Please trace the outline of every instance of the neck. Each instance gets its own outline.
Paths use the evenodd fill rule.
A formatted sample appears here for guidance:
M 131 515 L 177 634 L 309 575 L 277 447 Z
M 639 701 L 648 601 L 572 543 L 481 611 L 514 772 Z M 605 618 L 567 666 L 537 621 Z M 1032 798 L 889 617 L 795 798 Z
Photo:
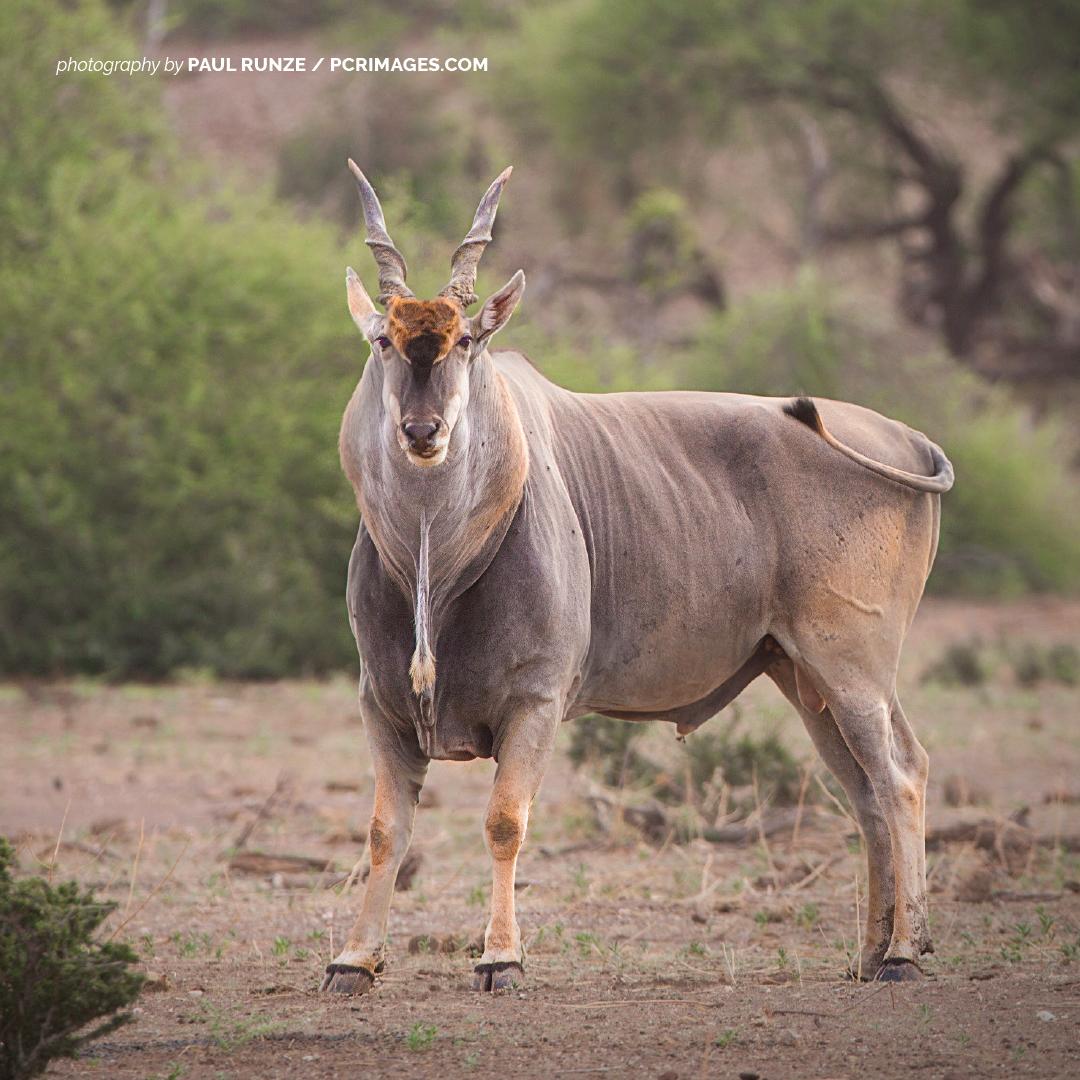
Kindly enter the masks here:
M 370 361 L 344 417 L 340 447 L 343 466 L 354 488 L 363 520 L 387 570 L 415 602 L 420 558 L 422 518 L 427 527 L 431 606 L 436 615 L 452 599 L 475 581 L 491 561 L 521 500 L 528 468 L 528 452 L 520 419 L 508 389 L 486 350 L 471 363 L 469 402 L 452 434 L 448 455 L 440 465 L 427 469 L 414 466 L 400 449 L 383 405 L 382 366 Z

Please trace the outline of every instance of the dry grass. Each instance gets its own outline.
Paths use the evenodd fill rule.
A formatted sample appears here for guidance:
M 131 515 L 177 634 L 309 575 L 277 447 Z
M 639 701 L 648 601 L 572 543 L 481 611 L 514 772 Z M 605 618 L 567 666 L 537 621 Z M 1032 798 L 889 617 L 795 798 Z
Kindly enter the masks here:
M 320 998 L 313 988 L 359 905 L 359 888 L 334 887 L 358 861 L 370 805 L 371 777 L 350 679 L 321 683 L 104 688 L 92 685 L 0 689 L 0 830 L 16 839 L 28 871 L 36 857 L 121 903 L 109 929 L 139 948 L 152 979 L 137 1023 L 93 1051 L 97 1061 L 58 1066 L 56 1075 L 175 1076 L 318 1076 L 393 1069 L 398 1076 L 459 1075 L 497 1068 L 522 1076 L 637 1070 L 646 1075 L 845 1074 L 863 1052 L 889 1075 L 929 1062 L 983 1073 L 1000 1066 L 1052 1076 L 1074 1073 L 1080 980 L 1080 857 L 1051 842 L 1004 849 L 948 842 L 928 856 L 937 952 L 928 965 L 938 978 L 911 991 L 849 986 L 838 977 L 856 949 L 866 881 L 858 838 L 819 770 L 799 721 L 769 686 L 755 684 L 742 700 L 748 731 L 773 730 L 806 770 L 791 827 L 737 845 L 648 839 L 625 820 L 600 827 L 583 777 L 559 751 L 535 808 L 519 875 L 519 910 L 529 960 L 527 989 L 492 1000 L 468 992 L 469 949 L 484 925 L 489 873 L 480 827 L 492 771 L 490 762 L 435 765 L 421 804 L 414 844 L 423 857 L 411 889 L 398 895 L 391 921 L 391 964 L 374 995 L 360 1000 Z M 1002 820 L 1026 804 L 1032 833 L 1049 840 L 1080 835 L 1080 735 L 1075 726 L 1080 690 L 1055 680 L 1023 686 L 1005 665 L 976 687 L 946 686 L 918 678 L 950 642 L 1000 634 L 1046 646 L 1080 639 L 1080 605 L 982 607 L 930 603 L 916 625 L 901 690 L 905 707 L 932 754 L 931 828 L 979 817 Z M 240 840 L 246 853 L 300 856 L 327 869 L 252 873 L 229 869 Z M 959 775 L 987 796 L 979 807 L 946 805 L 945 780 Z M 671 731 L 655 727 L 634 746 L 661 759 L 682 752 Z

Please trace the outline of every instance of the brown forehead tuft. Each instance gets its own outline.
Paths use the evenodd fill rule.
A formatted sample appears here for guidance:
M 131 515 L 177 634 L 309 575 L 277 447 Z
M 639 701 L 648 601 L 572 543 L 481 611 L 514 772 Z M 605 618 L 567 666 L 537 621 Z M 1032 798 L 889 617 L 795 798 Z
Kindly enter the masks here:
M 461 309 L 456 303 L 442 298 L 426 301 L 413 298 L 395 297 L 390 302 L 387 312 L 387 333 L 397 350 L 415 363 L 431 365 L 446 355 L 464 331 Z

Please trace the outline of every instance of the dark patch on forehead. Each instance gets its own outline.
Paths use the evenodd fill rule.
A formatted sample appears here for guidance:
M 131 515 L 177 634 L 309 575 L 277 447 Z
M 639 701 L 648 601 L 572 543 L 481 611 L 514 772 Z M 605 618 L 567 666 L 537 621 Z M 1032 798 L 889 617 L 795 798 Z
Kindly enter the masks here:
M 397 297 L 390 302 L 387 314 L 387 333 L 397 350 L 415 364 L 430 367 L 448 353 L 462 333 L 461 308 L 453 302 L 442 298 L 429 301 Z

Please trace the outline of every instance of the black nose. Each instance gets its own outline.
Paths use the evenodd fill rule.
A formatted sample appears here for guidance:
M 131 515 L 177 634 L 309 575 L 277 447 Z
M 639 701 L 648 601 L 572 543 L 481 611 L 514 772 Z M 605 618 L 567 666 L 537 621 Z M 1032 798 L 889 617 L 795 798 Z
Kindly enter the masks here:
M 424 452 L 432 448 L 433 441 L 441 426 L 441 421 L 437 419 L 426 421 L 407 421 L 402 424 L 402 429 L 411 449 L 420 452 Z

